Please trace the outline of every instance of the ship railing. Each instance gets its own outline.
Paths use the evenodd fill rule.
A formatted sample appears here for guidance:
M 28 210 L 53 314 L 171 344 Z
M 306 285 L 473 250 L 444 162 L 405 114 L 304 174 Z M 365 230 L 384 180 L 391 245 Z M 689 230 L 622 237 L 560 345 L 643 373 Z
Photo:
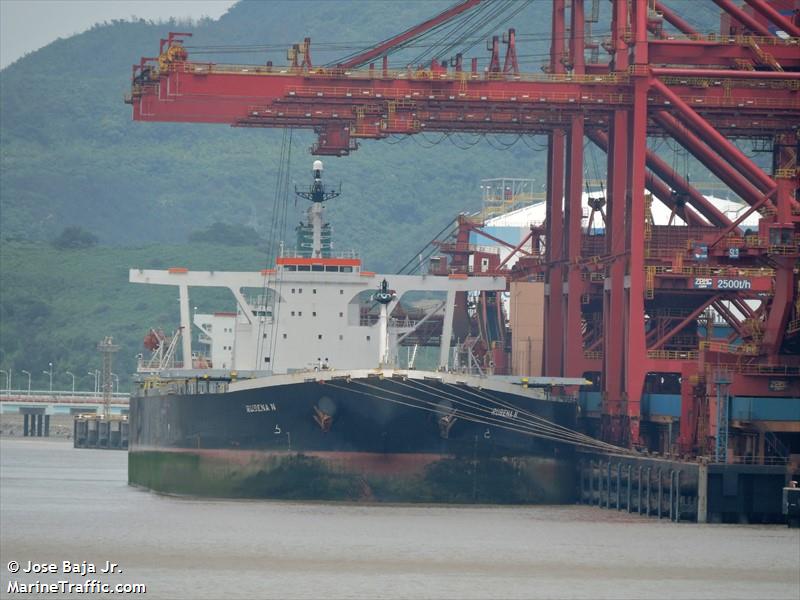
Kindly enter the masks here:
M 400 329 L 404 329 L 408 328 L 412 330 L 416 328 L 420 322 L 419 320 L 414 320 L 406 318 L 391 318 L 389 321 L 389 326 L 393 328 Z
M 139 358 L 137 365 L 137 371 L 145 373 L 148 372 L 156 372 L 167 369 L 179 369 L 183 368 L 183 362 L 179 361 L 174 362 L 170 362 L 167 364 L 160 364 L 158 360 Z
M 349 250 L 332 253 L 328 256 L 323 258 L 348 259 L 358 259 L 360 256 L 358 251 L 354 250 Z M 284 249 L 281 254 L 281 258 L 309 258 L 306 252 L 299 251 L 295 249 Z

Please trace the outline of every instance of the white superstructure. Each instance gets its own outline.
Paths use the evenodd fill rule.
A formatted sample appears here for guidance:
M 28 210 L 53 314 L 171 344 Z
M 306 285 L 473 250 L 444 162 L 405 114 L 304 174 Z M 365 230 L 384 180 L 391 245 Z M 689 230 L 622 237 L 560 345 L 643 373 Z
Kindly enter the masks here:
M 221 287 L 230 290 L 237 307 L 236 313 L 195 314 L 192 325 L 200 330 L 200 338 L 210 349 L 210 367 L 214 369 L 269 372 L 277 374 L 312 368 L 356 369 L 376 367 L 387 362 L 381 359 L 379 308 L 373 298 L 384 278 L 395 295 L 386 306 L 388 317 L 387 329 L 388 365 L 398 364 L 397 337 L 414 330 L 421 322 L 391 319 L 392 311 L 407 293 L 414 292 L 444 292 L 444 306 L 437 304 L 430 312 L 444 312 L 438 366 L 447 367 L 450 351 L 453 317 L 457 292 L 506 290 L 506 281 L 504 277 L 452 275 L 448 276 L 379 274 L 362 270 L 361 260 L 353 258 L 302 258 L 282 257 L 277 260 L 276 269 L 256 272 L 191 271 L 180 268 L 165 270 L 130 269 L 130 282 L 178 287 L 182 305 L 189 306 L 189 289 L 193 287 Z M 246 296 L 246 290 L 258 289 L 267 303 L 251 303 Z M 192 355 L 191 336 L 183 334 L 183 357 Z M 191 330 L 188 311 L 181 313 L 181 328 L 185 333 Z

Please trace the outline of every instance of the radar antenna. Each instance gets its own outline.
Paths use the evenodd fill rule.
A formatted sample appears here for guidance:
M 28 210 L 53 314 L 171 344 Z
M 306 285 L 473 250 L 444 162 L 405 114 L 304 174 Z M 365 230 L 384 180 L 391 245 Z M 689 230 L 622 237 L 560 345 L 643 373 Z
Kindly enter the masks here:
M 323 163 L 319 160 L 315 160 L 312 167 L 313 177 L 313 182 L 309 187 L 308 191 L 300 191 L 295 186 L 295 194 L 300 197 L 313 202 L 308 212 L 309 222 L 312 230 L 311 253 L 311 258 L 318 258 L 323 257 L 323 202 L 338 197 L 341 193 L 341 184 L 338 190 L 327 190 L 322 182 Z M 328 240 L 328 248 L 325 252 L 329 251 L 330 242 Z M 306 227 L 301 224 L 301 228 Z
M 341 184 L 338 190 L 326 190 L 322 182 L 323 162 L 316 159 L 313 163 L 312 170 L 314 179 L 307 192 L 298 190 L 295 186 L 295 194 L 300 197 L 315 203 L 320 203 L 338 197 L 341 193 Z

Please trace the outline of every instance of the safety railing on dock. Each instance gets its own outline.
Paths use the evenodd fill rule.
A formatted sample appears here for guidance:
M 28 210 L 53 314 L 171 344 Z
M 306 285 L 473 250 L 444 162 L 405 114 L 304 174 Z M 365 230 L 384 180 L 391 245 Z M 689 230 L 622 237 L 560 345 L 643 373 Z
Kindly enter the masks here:
M 0 390 L 0 402 L 51 403 L 73 403 L 78 404 L 95 403 L 99 403 L 103 401 L 103 396 L 102 392 L 65 391 L 33 390 Z M 116 392 L 110 395 L 112 404 L 127 404 L 130 396 L 128 393 Z

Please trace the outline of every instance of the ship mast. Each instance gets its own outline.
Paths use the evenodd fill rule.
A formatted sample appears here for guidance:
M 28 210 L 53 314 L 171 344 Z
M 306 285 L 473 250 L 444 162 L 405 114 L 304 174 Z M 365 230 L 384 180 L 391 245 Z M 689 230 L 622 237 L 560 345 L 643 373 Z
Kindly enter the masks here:
M 392 302 L 395 298 L 394 290 L 390 290 L 386 279 L 384 279 L 378 292 L 373 296 L 374 300 L 380 303 L 379 330 L 379 366 L 384 367 L 389 365 L 388 319 L 388 304 Z
M 323 202 L 334 198 L 340 196 L 340 190 L 327 190 L 322 182 L 323 163 L 319 160 L 315 160 L 312 167 L 313 177 L 313 182 L 308 191 L 300 191 L 295 188 L 295 194 L 300 197 L 313 202 L 309 212 L 309 221 L 312 228 L 312 245 L 311 258 L 321 258 L 323 254 L 322 241 L 323 217 Z

